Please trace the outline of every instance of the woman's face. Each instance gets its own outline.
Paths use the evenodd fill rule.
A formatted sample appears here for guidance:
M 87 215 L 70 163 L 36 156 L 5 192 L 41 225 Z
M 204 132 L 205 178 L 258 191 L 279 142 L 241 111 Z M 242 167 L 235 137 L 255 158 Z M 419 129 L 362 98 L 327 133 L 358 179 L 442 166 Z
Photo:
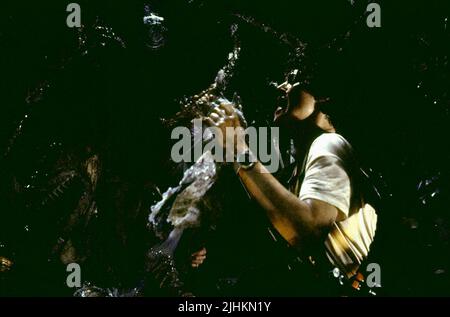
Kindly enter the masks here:
M 299 82 L 292 85 L 285 82 L 278 87 L 282 92 L 282 94 L 278 101 L 277 107 L 274 113 L 274 121 L 275 125 L 280 126 L 289 125 L 295 122 L 303 121 L 311 117 L 311 116 L 315 111 L 315 100 L 312 95 L 300 87 Z

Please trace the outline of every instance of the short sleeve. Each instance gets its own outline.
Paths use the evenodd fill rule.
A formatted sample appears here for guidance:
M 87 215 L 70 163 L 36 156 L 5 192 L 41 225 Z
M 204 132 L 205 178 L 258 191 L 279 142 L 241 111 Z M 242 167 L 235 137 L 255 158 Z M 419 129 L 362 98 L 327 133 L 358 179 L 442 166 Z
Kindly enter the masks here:
M 320 200 L 334 206 L 338 209 L 340 214 L 338 219 L 342 220 L 348 218 L 350 206 L 351 188 L 350 179 L 345 167 L 344 163 L 351 149 L 347 141 L 337 134 L 324 134 L 315 140 L 311 146 L 306 164 L 304 179 L 300 189 L 299 197 L 301 200 L 310 199 L 315 199 Z

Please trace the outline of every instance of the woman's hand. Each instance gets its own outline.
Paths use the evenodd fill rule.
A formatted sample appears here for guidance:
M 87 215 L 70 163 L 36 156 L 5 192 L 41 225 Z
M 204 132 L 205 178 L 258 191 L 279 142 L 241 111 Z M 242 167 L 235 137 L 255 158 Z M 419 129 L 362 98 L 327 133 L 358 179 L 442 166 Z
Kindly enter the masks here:
M 231 103 L 222 103 L 211 111 L 210 115 L 204 121 L 211 127 L 219 130 L 216 130 L 219 143 L 226 151 L 226 152 L 235 156 L 236 152 L 245 147 L 245 140 L 244 129 L 241 125 L 237 111 Z

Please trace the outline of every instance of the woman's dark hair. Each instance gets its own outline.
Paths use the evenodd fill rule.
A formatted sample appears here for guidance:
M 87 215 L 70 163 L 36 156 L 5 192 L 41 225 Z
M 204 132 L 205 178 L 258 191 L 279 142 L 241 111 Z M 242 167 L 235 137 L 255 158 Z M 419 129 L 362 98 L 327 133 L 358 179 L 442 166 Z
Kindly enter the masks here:
M 313 95 L 317 101 L 317 105 L 320 111 L 328 115 L 334 125 L 341 126 L 346 116 L 347 111 L 352 102 L 352 96 L 350 92 L 351 82 L 353 75 L 351 69 L 351 64 L 348 56 L 342 46 L 328 45 L 327 46 L 318 48 L 307 47 L 304 52 L 301 60 L 298 64 L 298 70 L 293 78 L 289 79 L 293 82 L 298 82 L 301 89 L 306 91 Z

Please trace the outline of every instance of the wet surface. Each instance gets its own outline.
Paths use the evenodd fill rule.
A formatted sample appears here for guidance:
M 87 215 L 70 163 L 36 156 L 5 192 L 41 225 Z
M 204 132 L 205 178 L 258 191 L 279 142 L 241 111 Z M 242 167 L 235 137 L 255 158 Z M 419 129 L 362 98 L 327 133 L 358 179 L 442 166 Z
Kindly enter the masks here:
M 171 295 L 185 295 L 184 280 L 192 292 L 200 294 L 214 290 L 215 294 L 231 293 L 246 269 L 254 264 L 250 256 L 265 254 L 258 251 L 258 230 L 254 216 L 245 216 L 246 208 L 227 212 L 226 204 L 219 209 L 230 219 L 206 222 L 217 230 L 214 236 L 198 237 L 190 231 L 183 233 L 178 253 L 172 245 L 162 244 L 173 228 L 167 225 L 157 226 L 159 238 L 148 225 L 148 216 L 166 188 L 176 188 L 188 167 L 170 163 L 170 126 L 189 125 L 190 120 L 204 114 L 209 105 L 192 105 L 216 77 L 222 96 L 239 103 L 250 125 L 269 126 L 278 96 L 273 90 L 273 83 L 280 83 L 293 68 L 300 68 L 300 79 L 312 89 L 335 96 L 340 107 L 327 109 L 335 124 L 354 146 L 380 192 L 383 204 L 379 214 L 380 224 L 370 261 L 379 263 L 383 271 L 383 293 L 390 295 L 449 295 L 449 169 L 450 147 L 446 136 L 449 119 L 450 38 L 448 5 L 438 1 L 420 1 L 406 5 L 382 1 L 382 28 L 372 30 L 365 25 L 365 1 L 307 2 L 303 5 L 286 1 L 269 2 L 256 6 L 246 3 L 173 0 L 129 4 L 118 2 L 114 4 L 81 2 L 83 27 L 71 30 L 64 25 L 66 11 L 50 2 L 2 5 L 0 40 L 1 56 L 0 175 L 0 292 L 15 295 L 73 295 L 75 291 L 61 284 L 66 278 L 65 264 L 75 261 L 83 265 L 85 283 L 76 296 L 142 296 L 142 280 L 149 274 L 159 277 L 149 282 L 146 295 L 159 295 L 158 285 L 174 285 Z M 202 271 L 191 273 L 184 263 L 192 243 L 197 248 L 209 240 L 208 261 Z M 230 252 L 239 255 L 242 264 L 227 256 Z M 173 212 L 172 216 L 183 222 L 185 214 Z M 321 79 L 311 84 L 309 74 Z

